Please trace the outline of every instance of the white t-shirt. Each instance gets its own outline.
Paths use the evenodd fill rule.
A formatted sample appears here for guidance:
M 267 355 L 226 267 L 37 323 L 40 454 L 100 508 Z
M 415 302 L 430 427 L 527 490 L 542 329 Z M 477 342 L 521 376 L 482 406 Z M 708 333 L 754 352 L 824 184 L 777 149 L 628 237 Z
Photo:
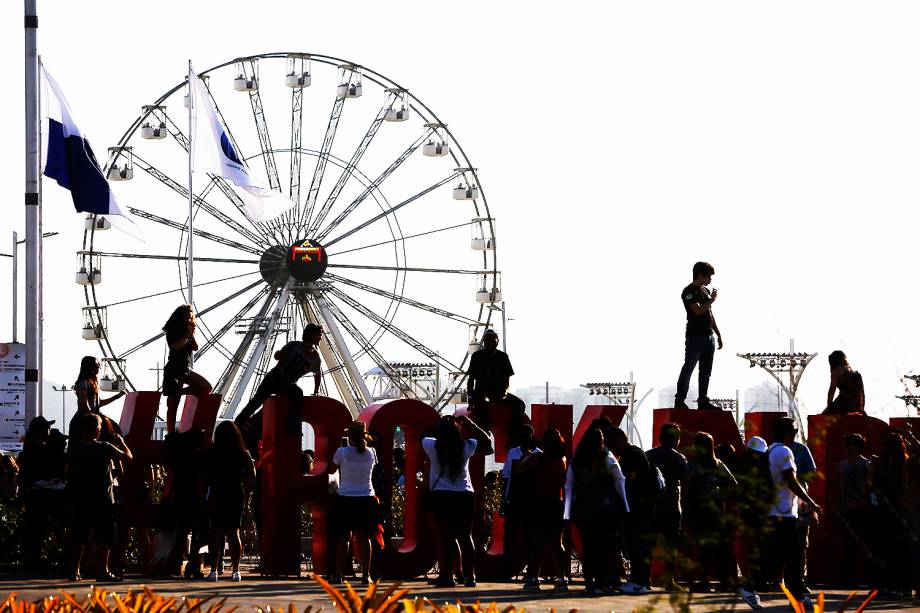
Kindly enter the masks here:
M 340 473 L 338 495 L 351 497 L 368 496 L 375 496 L 371 479 L 372 471 L 377 462 L 376 451 L 372 448 L 367 448 L 364 453 L 360 453 L 357 448 L 351 446 L 337 448 L 333 458 L 333 463 L 339 467 Z
M 476 439 L 465 439 L 463 449 L 463 461 L 460 473 L 453 479 L 446 468 L 442 471 L 437 455 L 436 446 L 436 438 L 426 437 L 422 439 L 422 446 L 430 461 L 429 486 L 432 491 L 474 492 L 469 473 L 469 458 L 475 453 L 478 443 Z
M 503 496 L 507 501 L 510 491 L 511 474 L 514 461 L 520 461 L 524 454 L 524 453 L 519 445 L 509 450 L 506 455 L 506 459 L 502 468 L 502 474 L 504 482 L 504 489 Z M 533 453 L 543 453 L 537 446 L 533 451 Z
M 795 471 L 796 466 L 793 454 L 790 448 L 780 443 L 773 443 L 768 449 L 769 468 L 776 494 L 775 501 L 769 512 L 769 516 L 798 518 L 798 498 L 788 487 L 783 476 L 783 472 L 791 468 Z

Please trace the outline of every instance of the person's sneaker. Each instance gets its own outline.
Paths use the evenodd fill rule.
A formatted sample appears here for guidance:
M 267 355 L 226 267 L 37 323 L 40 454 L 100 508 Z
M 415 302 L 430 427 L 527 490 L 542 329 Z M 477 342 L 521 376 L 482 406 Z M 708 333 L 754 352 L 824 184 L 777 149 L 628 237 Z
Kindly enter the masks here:
M 800 602 L 806 613 L 811 613 L 814 609 L 814 603 L 809 595 L 804 595 Z
M 564 593 L 569 591 L 568 583 L 565 579 L 561 579 L 556 581 L 553 586 L 553 593 Z
M 662 586 L 665 592 L 676 592 L 681 593 L 690 591 L 686 587 L 682 586 L 672 579 L 671 581 L 667 583 Z
M 208 582 L 209 581 L 214 582 L 218 581 L 218 575 L 216 571 L 211 571 L 207 577 Z
M 690 592 L 697 593 L 711 593 L 712 589 L 711 585 L 709 581 L 699 581 L 691 585 Z
M 720 411 L 722 410 L 719 406 L 713 405 L 709 400 L 698 401 L 697 408 L 699 410 L 711 410 Z
M 522 589 L 526 592 L 540 592 L 540 584 L 539 579 L 528 578 L 525 582 Z
M 738 594 L 745 603 L 749 605 L 753 609 L 757 610 L 763 608 L 763 605 L 759 596 L 755 591 L 746 590 L 745 588 L 740 588 Z
M 689 409 L 688 405 L 683 401 L 679 401 L 675 400 L 673 409 Z
M 230 578 L 231 582 L 240 582 L 241 580 L 241 575 L 239 571 L 233 571 Z
M 622 593 L 626 594 L 637 595 L 642 595 L 650 593 L 649 588 L 639 584 L 629 581 L 624 585 L 620 588 Z

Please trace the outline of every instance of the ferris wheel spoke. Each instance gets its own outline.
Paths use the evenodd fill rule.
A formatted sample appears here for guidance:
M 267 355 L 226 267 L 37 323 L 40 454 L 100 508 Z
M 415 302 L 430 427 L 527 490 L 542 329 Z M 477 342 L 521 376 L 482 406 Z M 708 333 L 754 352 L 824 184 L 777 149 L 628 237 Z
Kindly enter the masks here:
M 376 349 L 360 330 L 341 310 L 334 302 L 326 300 L 329 310 L 337 321 L 359 345 L 360 351 L 356 353 L 355 358 L 360 358 L 362 353 L 368 354 L 383 372 L 409 397 L 413 394 L 411 387 Z
M 450 368 L 456 372 L 459 368 L 420 342 L 391 322 L 383 318 L 359 302 L 333 286 L 326 291 L 388 332 L 434 362 Z
M 326 279 L 350 286 L 395 301 L 465 324 L 480 324 L 478 321 L 410 298 L 347 278 L 330 273 L 326 273 L 325 277 Z
M 194 235 L 212 241 L 249 253 L 261 256 L 263 252 L 258 249 L 199 229 L 193 229 Z M 176 222 L 133 207 L 128 207 L 129 211 L 136 216 L 167 226 L 180 231 L 187 231 L 187 224 Z
M 274 190 L 280 190 L 280 182 L 276 162 L 269 132 L 259 89 L 255 89 L 249 92 L 249 97 L 254 120 L 256 127 L 270 188 Z
M 337 95 L 331 111 L 321 149 L 319 153 L 305 204 L 302 210 L 297 223 L 297 230 L 301 231 L 310 224 L 314 207 L 316 203 L 330 153 L 336 135 L 338 124 L 344 107 L 345 95 Z
M 420 192 L 384 211 L 345 233 L 324 244 L 327 249 L 332 245 L 354 234 L 380 220 L 392 214 L 402 208 L 450 182 L 462 173 L 455 172 L 446 178 L 426 188 Z
M 251 220 L 246 213 L 244 204 L 239 196 L 224 177 L 208 173 L 207 175 L 212 182 L 205 191 L 210 192 L 212 187 L 216 187 L 223 192 L 252 228 L 262 238 L 255 240 L 256 244 L 269 244 L 268 235 Z M 167 124 L 167 131 L 188 154 L 189 151 L 189 140 L 163 107 L 153 112 Z M 198 196 L 203 199 L 205 194 Z
M 232 294 L 222 299 L 216 303 L 202 310 L 197 311 L 196 316 L 202 316 L 245 293 L 259 285 L 265 283 L 261 278 L 255 282 Z M 163 337 L 165 333 L 161 331 L 160 333 L 127 350 L 118 356 L 118 359 L 123 359 Z
M 388 266 L 362 265 L 328 263 L 328 268 L 358 269 L 369 270 L 391 271 L 404 272 L 419 272 L 432 273 L 455 274 L 472 275 L 479 274 L 489 271 L 476 270 L 454 269 L 442 269 L 432 268 Z
M 317 234 L 317 240 L 322 240 L 345 219 L 376 189 L 406 161 L 426 140 L 433 130 L 428 129 L 414 142 L 386 169 L 373 181 L 366 187 L 364 191 L 324 228 Z
M 147 299 L 161 296 L 177 292 L 181 292 L 188 289 L 188 286 L 180 286 L 180 287 L 160 292 L 123 300 L 105 305 L 108 308 Z M 257 270 L 251 272 L 206 282 L 195 283 L 195 288 L 198 288 L 248 276 L 262 273 Z
M 218 208 L 207 202 L 203 195 L 195 195 L 194 202 L 213 217 L 255 245 L 261 245 L 265 244 L 262 239 L 222 212 Z M 134 154 L 135 165 L 143 170 L 155 179 L 179 194 L 187 201 L 189 194 L 187 187 L 179 183 L 161 171 L 138 156 Z
M 235 326 L 256 304 L 261 299 L 271 292 L 271 288 L 267 286 L 262 288 L 254 295 L 240 308 L 236 314 L 231 317 L 208 339 L 197 352 L 196 355 L 200 357 L 214 346 L 219 344 L 221 338 Z M 225 371 L 231 368 L 234 361 L 238 361 L 234 352 Z M 222 381 L 224 379 L 219 379 L 218 382 Z M 219 383 L 215 388 L 219 388 Z M 246 355 L 244 350 L 243 355 Z
M 187 257 L 176 255 L 139 254 L 129 253 L 99 252 L 98 251 L 86 252 L 96 256 L 118 258 L 141 259 L 167 260 L 178 261 L 188 261 Z M 223 258 L 201 257 L 195 256 L 192 261 L 197 262 L 225 263 L 240 264 L 259 264 L 261 260 L 255 259 L 239 259 Z
M 337 323 L 329 308 L 329 302 L 323 294 L 309 294 L 306 301 L 301 302 L 301 308 L 308 319 L 322 324 L 327 333 L 318 348 L 325 364 L 336 365 L 328 370 L 333 379 L 336 387 L 342 399 L 355 417 L 370 402 L 372 397 L 342 336 Z
M 321 225 L 352 175 L 353 171 L 358 165 L 380 128 L 389 110 L 391 110 L 397 98 L 394 94 L 388 94 L 382 108 L 371 123 L 364 136 L 355 150 L 346 166 L 342 171 L 335 185 L 307 231 L 307 235 L 312 235 Z
M 334 253 L 328 253 L 329 257 L 332 257 L 375 247 L 403 241 L 413 238 L 426 236 L 437 233 L 470 226 L 476 222 L 475 221 L 466 222 L 416 234 L 366 245 Z
M 300 193 L 302 158 L 301 145 L 302 141 L 303 87 L 293 87 L 292 91 L 291 110 L 291 132 L 290 149 L 291 153 L 289 179 L 289 195 L 295 206 L 293 210 L 285 213 L 285 221 L 290 222 L 294 215 L 299 214 L 300 206 Z

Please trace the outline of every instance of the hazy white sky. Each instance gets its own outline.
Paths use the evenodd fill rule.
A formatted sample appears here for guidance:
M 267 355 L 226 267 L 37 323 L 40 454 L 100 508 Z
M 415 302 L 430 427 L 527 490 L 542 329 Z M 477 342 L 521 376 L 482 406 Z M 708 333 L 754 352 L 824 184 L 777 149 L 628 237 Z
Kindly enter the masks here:
M 906 413 L 894 395 L 905 391 L 899 376 L 919 368 L 915 270 L 920 158 L 920 6 L 910 2 L 661 2 L 547 5 L 472 1 L 465 3 L 260 2 L 240 4 L 162 1 L 149 6 L 76 1 L 40 2 L 39 48 L 98 152 L 116 141 L 143 105 L 181 79 L 189 57 L 202 68 L 242 55 L 274 51 L 305 51 L 353 59 L 406 85 L 451 126 L 477 168 L 499 229 L 499 261 L 510 318 L 508 337 L 518 387 L 543 383 L 570 387 L 589 380 L 624 379 L 633 370 L 641 388 L 673 386 L 681 363 L 684 317 L 678 296 L 698 258 L 714 263 L 720 297 L 716 312 L 727 346 L 716 358 L 711 395 L 728 397 L 765 379 L 733 354 L 737 352 L 784 350 L 793 337 L 798 350 L 820 353 L 803 379 L 799 402 L 811 413 L 823 408 L 827 382 L 826 354 L 843 348 L 866 379 L 869 413 L 882 416 Z M 73 252 L 80 248 L 82 218 L 74 213 L 67 193 L 50 184 L 45 186 L 45 229 L 62 233 L 46 242 L 45 379 L 55 383 L 74 381 L 79 358 L 90 346 L 79 338 L 81 295 L 73 281 Z M 0 251 L 7 252 L 11 230 L 23 231 L 22 4 L 1 3 L 7 96 L 0 98 L 7 142 L 0 155 L 8 212 L 0 222 Z M 0 300 L 0 337 L 9 338 L 9 299 Z M 2 258 L 0 280 L 8 288 L 10 260 Z M 46 398 L 48 410 L 59 411 L 60 395 Z

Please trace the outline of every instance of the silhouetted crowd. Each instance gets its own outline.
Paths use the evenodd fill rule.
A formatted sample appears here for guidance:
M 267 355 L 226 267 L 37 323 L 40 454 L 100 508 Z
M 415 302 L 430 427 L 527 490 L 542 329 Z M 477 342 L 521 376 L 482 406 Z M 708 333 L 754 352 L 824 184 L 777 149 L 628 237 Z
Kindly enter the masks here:
M 625 433 L 604 417 L 593 422 L 569 459 L 561 433 L 550 428 L 537 440 L 531 426 L 522 424 L 498 479 L 488 481 L 499 490 L 504 528 L 507 579 L 522 573 L 525 591 L 538 591 L 545 581 L 556 591 L 568 591 L 572 573 L 570 551 L 578 543 L 585 594 L 646 594 L 653 588 L 652 561 L 659 563 L 654 584 L 668 591 L 735 591 L 753 608 L 761 607 L 758 592 L 777 590 L 780 579 L 797 599 L 808 600 L 806 545 L 809 529 L 823 513 L 806 491 L 816 467 L 807 446 L 797 441 L 792 419 L 775 420 L 771 445 L 756 435 L 739 451 L 728 445 L 715 446 L 711 435 L 698 431 L 687 448 L 680 449 L 681 427 L 667 423 L 659 433 L 659 446 L 646 452 L 629 442 Z M 116 581 L 123 571 L 127 529 L 119 479 L 133 457 L 113 420 L 91 411 L 77 414 L 70 423 L 69 440 L 41 416 L 31 422 L 19 459 L 5 458 L 5 473 L 18 472 L 18 491 L 25 503 L 24 564 L 34 570 L 42 564 L 41 545 L 51 515 L 66 507 L 71 579 L 80 580 L 84 547 L 90 540 L 100 546 L 92 562 L 98 580 Z M 230 580 L 240 581 L 240 527 L 255 485 L 256 469 L 237 426 L 228 420 L 218 425 L 210 442 L 200 430 L 170 433 L 165 442 L 166 485 L 161 494 L 161 512 L 170 529 L 150 546 L 152 561 L 178 572 L 185 555 L 185 577 L 219 578 L 227 545 Z M 847 458 L 838 466 L 839 514 L 846 531 L 840 544 L 845 568 L 892 597 L 910 598 L 920 584 L 920 444 L 908 433 L 889 431 L 878 454 L 867 459 L 863 436 L 849 433 L 842 442 Z M 474 531 L 477 510 L 469 458 L 494 451 L 492 437 L 469 417 L 443 416 L 419 443 L 430 464 L 422 504 L 439 528 L 436 586 L 476 585 Z M 373 438 L 357 420 L 346 429 L 343 445 L 333 455 L 337 489 L 329 526 L 332 549 L 329 579 L 340 582 L 353 554 L 364 582 L 387 573 L 378 560 L 388 519 L 376 496 L 381 484 Z M 400 466 L 395 467 L 394 485 L 405 488 Z M 305 453 L 303 470 L 310 472 L 314 457 Z M 202 549 L 221 554 L 207 556 L 202 572 Z M 858 587 L 853 573 L 849 586 Z

